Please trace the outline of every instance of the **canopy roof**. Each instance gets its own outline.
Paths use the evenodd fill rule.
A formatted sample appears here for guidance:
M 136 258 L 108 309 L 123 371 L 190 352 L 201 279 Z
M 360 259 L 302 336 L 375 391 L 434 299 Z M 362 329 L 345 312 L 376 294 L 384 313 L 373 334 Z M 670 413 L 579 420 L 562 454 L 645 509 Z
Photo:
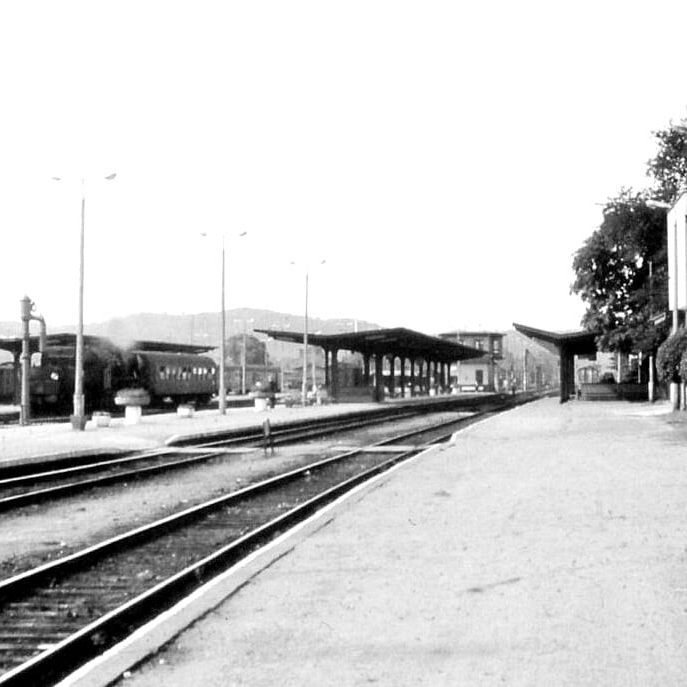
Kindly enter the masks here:
M 410 358 L 422 358 L 445 362 L 477 358 L 485 356 L 488 352 L 404 328 L 391 328 L 334 334 L 308 334 L 308 344 L 317 345 L 329 350 L 340 349 L 366 354 L 393 354 Z M 265 334 L 274 339 L 296 343 L 303 343 L 304 332 L 262 329 L 255 329 L 256 332 Z
M 594 334 L 583 330 L 563 332 L 554 332 L 538 329 L 517 323 L 513 323 L 514 328 L 520 333 L 536 341 L 552 352 L 559 354 L 563 348 L 569 353 L 575 355 L 590 355 L 597 352 L 597 348 Z

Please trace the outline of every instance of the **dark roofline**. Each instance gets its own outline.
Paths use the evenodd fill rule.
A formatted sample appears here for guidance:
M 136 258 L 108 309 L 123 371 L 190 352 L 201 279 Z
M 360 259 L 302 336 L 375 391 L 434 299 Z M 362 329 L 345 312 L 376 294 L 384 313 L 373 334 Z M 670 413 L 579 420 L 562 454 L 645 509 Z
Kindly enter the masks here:
M 328 349 L 341 349 L 364 354 L 395 354 L 410 357 L 427 357 L 443 362 L 478 358 L 485 356 L 488 352 L 404 328 L 391 328 L 334 334 L 308 334 L 308 343 Z M 255 332 L 264 334 L 274 339 L 303 344 L 304 332 L 261 329 L 254 329 Z
M 129 350 L 167 352 L 171 353 L 175 352 L 193 354 L 205 353 L 218 347 L 205 345 L 183 344 L 144 340 L 128 342 L 126 346 L 121 346 L 107 337 L 84 335 L 84 345 L 105 346 Z M 70 333 L 49 334 L 46 338 L 46 347 L 57 346 L 76 346 L 76 334 Z M 22 336 L 5 339 L 0 339 L 0 350 L 5 350 L 15 354 L 21 353 L 22 341 Z M 38 351 L 39 336 L 29 336 L 30 352 Z
M 560 332 L 555 332 L 539 329 L 521 324 L 517 323 L 513 323 L 514 328 L 520 333 L 539 342 L 555 345 L 559 352 L 563 347 L 568 351 L 575 354 L 583 355 L 592 354 L 597 352 L 596 337 L 594 333 L 583 330 Z

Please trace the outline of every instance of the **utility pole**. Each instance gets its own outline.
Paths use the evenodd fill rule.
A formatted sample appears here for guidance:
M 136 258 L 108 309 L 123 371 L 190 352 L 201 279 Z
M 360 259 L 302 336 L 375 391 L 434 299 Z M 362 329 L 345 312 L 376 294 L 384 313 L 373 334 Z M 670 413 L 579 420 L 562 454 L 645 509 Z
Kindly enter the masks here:
M 242 395 L 246 395 L 246 375 L 247 353 L 247 340 L 246 321 L 244 318 L 243 322 L 242 343 Z

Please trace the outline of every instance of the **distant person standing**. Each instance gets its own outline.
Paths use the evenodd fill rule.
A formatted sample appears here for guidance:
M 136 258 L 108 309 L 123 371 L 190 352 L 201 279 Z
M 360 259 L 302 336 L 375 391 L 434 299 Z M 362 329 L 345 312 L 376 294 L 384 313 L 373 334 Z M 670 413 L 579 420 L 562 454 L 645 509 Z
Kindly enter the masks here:
M 276 395 L 278 391 L 278 387 L 277 382 L 274 376 L 270 376 L 268 383 L 268 400 L 270 408 L 274 408 L 276 403 Z

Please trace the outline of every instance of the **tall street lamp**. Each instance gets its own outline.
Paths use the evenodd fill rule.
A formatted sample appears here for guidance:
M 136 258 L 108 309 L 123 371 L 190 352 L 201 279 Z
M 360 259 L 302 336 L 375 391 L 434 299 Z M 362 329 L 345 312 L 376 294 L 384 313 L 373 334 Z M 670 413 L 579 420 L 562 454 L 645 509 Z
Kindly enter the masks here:
M 225 234 L 222 232 L 221 255 L 221 295 L 220 316 L 219 369 L 218 409 L 221 415 L 226 415 L 226 396 L 227 392 L 226 387 L 225 364 L 226 356 L 226 318 L 225 295 L 226 288 L 225 269 Z M 238 234 L 239 238 L 245 236 L 248 231 L 243 231 Z M 207 233 L 201 232 L 201 236 L 207 236 Z
M 83 384 L 84 378 L 83 358 L 84 354 L 83 326 L 84 290 L 84 260 L 85 228 L 85 179 L 81 178 L 81 219 L 79 251 L 79 286 L 77 332 L 76 337 L 75 366 L 73 406 L 73 413 L 71 420 L 73 429 L 81 431 L 85 430 L 85 401 Z M 105 180 L 112 181 L 116 176 L 116 172 L 104 177 Z M 52 177 L 56 181 L 61 181 L 63 177 Z
M 306 407 L 307 401 L 307 387 L 308 365 L 308 305 L 309 271 L 307 263 L 305 266 L 305 300 L 304 323 L 303 348 L 303 360 L 302 383 L 302 405 Z M 327 261 L 323 259 L 317 263 L 322 265 Z M 292 260 L 291 264 L 296 265 L 297 263 Z
M 674 213 L 676 207 L 685 196 L 681 196 L 674 204 L 655 200 L 647 200 L 645 204 L 649 207 L 666 211 L 666 221 L 668 252 L 669 259 L 668 263 L 669 275 L 669 305 L 672 311 L 672 327 L 671 334 L 675 334 L 679 327 L 679 303 L 680 263 L 678 231 L 678 220 Z M 680 404 L 678 383 L 671 381 L 669 388 L 670 401 L 674 410 L 678 409 Z M 649 360 L 650 373 L 649 400 L 653 400 L 653 355 Z M 652 279 L 653 266 L 650 261 L 650 270 Z

